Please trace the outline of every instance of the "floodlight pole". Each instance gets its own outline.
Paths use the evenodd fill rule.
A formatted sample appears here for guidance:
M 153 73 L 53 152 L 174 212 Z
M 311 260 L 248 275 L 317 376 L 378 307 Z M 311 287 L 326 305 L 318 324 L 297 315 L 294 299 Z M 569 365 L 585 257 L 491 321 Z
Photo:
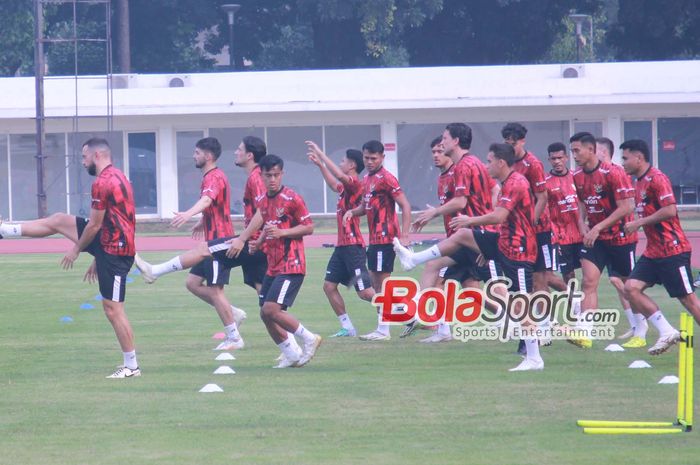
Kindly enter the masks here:
M 227 14 L 228 19 L 229 35 L 229 46 L 230 68 L 232 71 L 236 71 L 236 66 L 234 50 L 234 22 L 235 14 L 242 6 L 238 4 L 225 4 L 221 7 Z
M 44 150 L 45 142 L 44 83 L 45 63 L 44 59 L 43 38 L 44 21 L 42 0 L 34 0 L 35 18 L 35 89 L 36 111 L 36 142 L 37 190 L 37 214 L 39 218 L 44 218 L 48 215 L 47 200 L 45 189 Z
M 592 29 L 592 18 L 590 15 L 573 13 L 569 14 L 569 18 L 575 23 L 575 31 L 576 53 L 576 57 L 577 63 L 581 63 L 580 56 L 581 46 L 582 28 L 582 24 L 584 20 L 589 19 L 591 22 L 591 31 Z

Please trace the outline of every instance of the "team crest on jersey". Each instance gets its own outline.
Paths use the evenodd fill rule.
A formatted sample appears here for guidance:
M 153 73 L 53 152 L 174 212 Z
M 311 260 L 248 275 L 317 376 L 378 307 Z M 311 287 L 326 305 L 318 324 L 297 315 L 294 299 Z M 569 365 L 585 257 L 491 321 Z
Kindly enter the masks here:
M 375 184 L 370 184 L 370 192 L 374 192 L 375 188 Z
M 599 184 L 594 184 L 594 191 L 598 194 L 602 193 L 603 191 L 603 186 Z
M 644 189 L 644 191 L 642 191 L 640 197 L 641 195 L 641 199 L 645 201 L 647 197 L 647 193 Z
M 277 218 L 280 218 L 284 216 L 285 212 L 285 211 L 284 207 L 278 207 L 275 209 Z

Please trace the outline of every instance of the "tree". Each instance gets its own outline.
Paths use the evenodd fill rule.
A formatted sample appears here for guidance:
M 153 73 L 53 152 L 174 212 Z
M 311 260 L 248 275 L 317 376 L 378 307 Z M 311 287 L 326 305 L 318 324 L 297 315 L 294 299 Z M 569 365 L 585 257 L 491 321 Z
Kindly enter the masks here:
M 0 0 L 0 32 L 0 76 L 7 76 L 33 74 L 34 59 L 33 55 L 34 45 L 34 26 L 32 0 Z
M 616 24 L 612 27 L 608 35 L 608 42 L 618 50 L 617 59 L 622 60 L 648 60 L 691 59 L 700 57 L 700 3 L 696 0 L 666 0 L 662 2 L 651 0 L 619 0 L 619 10 Z

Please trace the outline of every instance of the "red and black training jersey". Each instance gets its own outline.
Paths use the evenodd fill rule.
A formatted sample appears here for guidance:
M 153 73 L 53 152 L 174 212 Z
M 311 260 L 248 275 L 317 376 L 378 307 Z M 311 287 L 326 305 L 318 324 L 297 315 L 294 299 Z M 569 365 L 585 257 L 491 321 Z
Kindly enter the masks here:
M 112 165 L 108 165 L 97 177 L 92 186 L 91 192 L 92 198 L 92 209 L 105 211 L 103 222 L 99 233 L 101 246 L 106 253 L 119 256 L 135 256 L 135 206 L 132 186 L 123 173 Z
M 289 229 L 295 226 L 313 224 L 303 198 L 287 186 L 283 186 L 274 196 L 265 195 L 259 200 L 257 207 L 260 211 L 265 224 L 274 224 L 280 229 Z M 288 238 L 275 239 L 267 237 L 265 241 L 264 253 L 266 253 L 268 265 L 267 276 L 276 276 L 282 274 L 305 274 L 306 268 L 303 238 L 292 239 Z
M 201 185 L 201 197 L 207 196 L 213 201 L 203 212 L 203 222 L 206 240 L 208 241 L 224 237 L 229 237 L 234 235 L 234 230 L 230 214 L 230 186 L 227 178 L 224 172 L 217 167 L 204 174 Z
M 505 222 L 500 225 L 498 244 L 499 249 L 509 260 L 535 263 L 537 255 L 537 247 L 534 223 L 534 205 L 532 196 L 530 192 L 528 180 L 518 172 L 512 171 L 503 182 L 497 205 L 508 210 L 509 214 Z
M 578 206 L 578 199 L 574 183 L 573 174 L 567 169 L 566 174 L 557 174 L 552 171 L 545 179 L 545 185 L 548 192 L 548 209 L 551 220 L 552 236 L 552 244 L 567 245 L 579 243 L 583 242 L 583 237 L 579 229 L 578 222 L 579 207 Z
M 437 181 L 437 192 L 439 199 L 439 204 L 443 205 L 447 203 L 452 199 L 456 197 L 456 181 L 455 177 L 456 165 L 452 164 L 449 168 L 440 174 Z M 456 230 L 449 228 L 449 222 L 462 212 L 455 212 L 455 213 L 443 215 L 444 227 L 447 237 L 450 237 Z M 461 195 L 464 195 L 464 190 L 462 187 L 461 191 Z
M 389 171 L 383 167 L 375 172 L 366 174 L 363 180 L 363 203 L 366 211 L 369 230 L 369 243 L 373 245 L 392 243 L 393 238 L 400 235 L 399 224 L 395 200 L 402 192 L 397 180 Z
M 362 185 L 357 177 L 350 177 L 346 185 L 340 182 L 335 186 L 338 194 L 337 209 L 337 225 L 338 229 L 337 246 L 356 245 L 360 245 L 364 247 L 364 240 L 360 228 L 360 217 L 353 217 L 344 225 L 343 218 L 346 212 L 359 206 L 362 200 Z
M 463 174 L 464 184 L 464 191 L 467 198 L 467 203 L 463 213 L 471 217 L 482 216 L 493 212 L 492 190 L 497 182 L 490 176 L 484 163 L 473 154 L 469 153 L 461 158 L 458 163 Z M 476 229 L 485 229 L 489 231 L 498 231 L 498 225 L 486 225 L 473 228 Z
M 621 167 L 604 162 L 600 162 L 590 173 L 580 168 L 574 174 L 574 181 L 578 197 L 586 207 L 586 213 L 589 227 L 592 227 L 606 219 L 617 207 L 617 203 L 622 200 L 634 197 L 634 191 L 629 178 Z M 606 241 L 613 245 L 624 245 L 634 243 L 638 240 L 636 233 L 628 235 L 624 233 L 623 227 L 626 222 L 632 221 L 634 215 L 630 215 L 608 228 L 600 232 L 597 240 Z
M 267 190 L 262 179 L 261 171 L 260 167 L 256 165 L 249 175 L 245 184 L 243 201 L 244 211 L 244 224 L 246 229 L 257 210 L 256 200 L 266 195 Z M 250 240 L 254 241 L 258 239 L 260 232 L 258 231 L 251 235 Z
M 647 225 L 643 227 L 647 240 L 647 244 L 643 255 L 652 259 L 669 257 L 682 253 L 691 252 L 691 246 L 681 226 L 677 213 L 674 217 L 651 225 Z M 648 217 L 664 207 L 676 204 L 671 184 L 667 176 L 656 168 L 650 167 L 645 174 L 637 179 L 635 189 L 636 211 L 640 218 Z
M 533 195 L 545 191 L 545 172 L 543 163 L 531 152 L 526 152 L 525 156 L 517 161 L 513 166 L 514 170 L 525 176 L 529 183 L 533 198 L 533 204 L 536 203 Z M 536 222 L 536 233 L 547 232 L 551 231 L 551 225 L 548 209 L 545 208 L 540 217 Z

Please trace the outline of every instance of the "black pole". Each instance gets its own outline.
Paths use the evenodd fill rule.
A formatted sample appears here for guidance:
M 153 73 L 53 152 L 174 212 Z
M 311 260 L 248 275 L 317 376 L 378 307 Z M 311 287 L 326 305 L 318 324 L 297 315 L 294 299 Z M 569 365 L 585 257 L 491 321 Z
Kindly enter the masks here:
M 234 28 L 233 21 L 229 20 L 229 46 L 230 64 L 231 70 L 234 71 L 236 70 L 236 63 L 234 49 Z
M 45 144 L 44 107 L 44 75 L 45 69 L 43 43 L 43 32 L 44 24 L 42 0 L 34 0 L 35 12 L 35 86 L 36 112 L 36 164 L 37 168 L 36 172 L 37 176 L 37 213 L 39 218 L 43 218 L 47 216 L 48 211 L 47 206 L 47 199 L 45 191 L 45 175 L 44 164 L 45 156 L 43 153 Z

